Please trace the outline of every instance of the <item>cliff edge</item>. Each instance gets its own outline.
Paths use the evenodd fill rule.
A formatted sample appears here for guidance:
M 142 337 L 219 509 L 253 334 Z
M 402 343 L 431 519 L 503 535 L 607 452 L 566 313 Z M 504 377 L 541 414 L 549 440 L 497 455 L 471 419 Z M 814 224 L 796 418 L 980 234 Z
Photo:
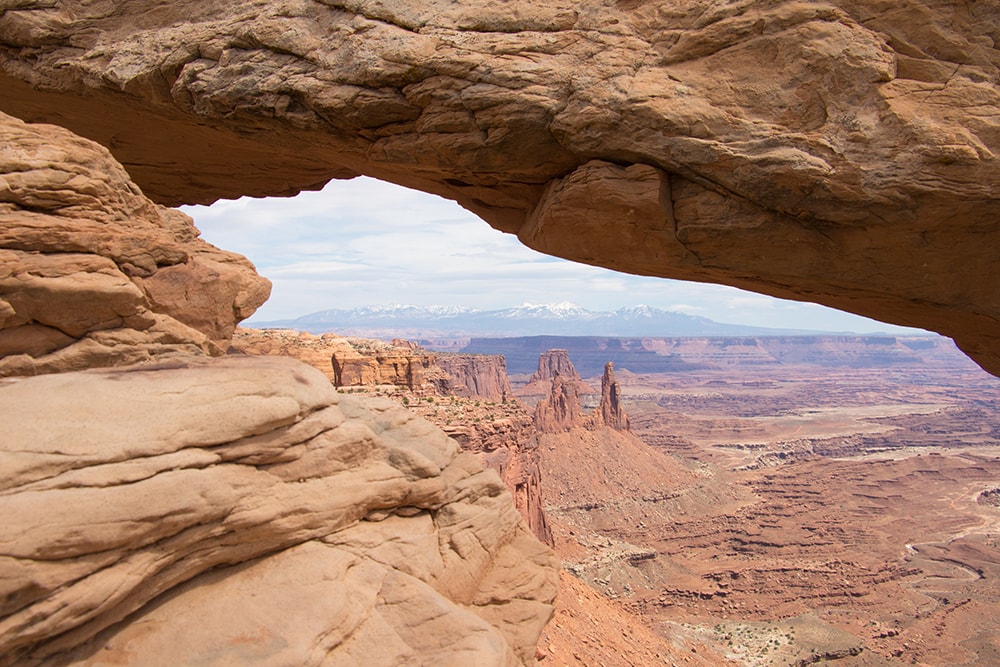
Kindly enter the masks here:
M 170 361 L 151 366 L 50 375 L 0 383 L 0 408 L 6 416 L 0 447 L 4 520 L 0 526 L 0 665 L 205 664 L 404 664 L 533 665 L 536 639 L 552 612 L 557 576 L 555 555 L 530 534 L 499 478 L 432 425 L 388 401 L 339 395 L 320 372 L 290 359 L 229 357 Z

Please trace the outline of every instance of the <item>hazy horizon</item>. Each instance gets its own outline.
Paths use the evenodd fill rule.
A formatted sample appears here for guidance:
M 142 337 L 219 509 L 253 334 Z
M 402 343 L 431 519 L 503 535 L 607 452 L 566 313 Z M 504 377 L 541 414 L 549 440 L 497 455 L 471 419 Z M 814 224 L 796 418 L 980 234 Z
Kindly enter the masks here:
M 720 323 L 786 329 L 862 333 L 922 333 L 919 329 L 903 328 L 810 303 L 777 299 L 727 286 L 630 275 L 547 256 L 522 246 L 515 236 L 499 232 L 450 200 L 363 177 L 347 181 L 332 181 L 321 191 L 304 192 L 292 198 L 222 200 L 210 206 L 186 206 L 181 209 L 193 217 L 204 239 L 221 248 L 246 255 L 273 284 L 272 296 L 246 323 L 288 320 L 324 310 L 402 304 L 420 306 L 470 307 L 485 310 L 503 310 L 523 303 L 544 304 L 571 302 L 589 311 L 612 311 L 638 304 L 707 318 Z

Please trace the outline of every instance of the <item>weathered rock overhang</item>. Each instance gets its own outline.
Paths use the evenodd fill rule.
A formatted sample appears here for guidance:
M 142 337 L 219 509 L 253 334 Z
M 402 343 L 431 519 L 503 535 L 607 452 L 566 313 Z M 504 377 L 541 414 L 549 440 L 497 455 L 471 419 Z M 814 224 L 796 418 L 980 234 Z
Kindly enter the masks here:
M 983 367 L 1000 374 L 1000 298 L 994 254 L 1000 240 L 997 151 L 1000 146 L 1000 8 L 987 4 L 857 1 L 717 5 L 707 2 L 414 2 L 394 7 L 375 0 L 254 2 L 94 3 L 23 0 L 0 10 L 0 109 L 26 120 L 57 123 L 107 146 L 149 197 L 161 204 L 206 203 L 221 197 L 288 195 L 362 173 L 450 198 L 542 252 L 632 273 L 728 284 L 786 298 L 813 301 L 903 325 L 924 327 L 950 336 Z

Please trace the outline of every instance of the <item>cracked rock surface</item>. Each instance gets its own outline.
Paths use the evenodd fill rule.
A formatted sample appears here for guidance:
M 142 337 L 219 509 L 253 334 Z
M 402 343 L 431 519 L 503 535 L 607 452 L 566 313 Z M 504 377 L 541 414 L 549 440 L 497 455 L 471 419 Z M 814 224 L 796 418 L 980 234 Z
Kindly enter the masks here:
M 159 365 L 41 376 L 0 384 L 0 409 L 6 417 L 0 448 L 2 522 L 0 528 L 0 665 L 305 665 L 533 665 L 537 638 L 552 612 L 557 565 L 552 552 L 530 535 L 499 478 L 435 427 L 391 402 L 338 395 L 320 372 L 291 359 L 230 357 L 167 361 Z
M 1000 10 L 992 3 L 855 0 L 750 2 L 698 0 L 611 1 L 279 0 L 149 3 L 18 0 L 0 10 L 0 109 L 27 120 L 56 122 L 108 146 L 152 199 L 163 204 L 200 203 L 241 195 L 284 195 L 362 173 L 449 197 L 540 251 L 634 273 L 725 283 L 787 298 L 814 301 L 900 324 L 922 326 L 948 335 L 984 367 L 1000 372 L 996 262 L 1000 132 Z
M 190 217 L 149 201 L 105 148 L 54 125 L 28 124 L 0 112 L 0 284 L 0 375 L 27 375 L 125 364 L 178 355 L 218 355 L 224 351 L 237 322 L 251 315 L 267 298 L 271 286 L 244 257 L 217 248 L 200 239 Z

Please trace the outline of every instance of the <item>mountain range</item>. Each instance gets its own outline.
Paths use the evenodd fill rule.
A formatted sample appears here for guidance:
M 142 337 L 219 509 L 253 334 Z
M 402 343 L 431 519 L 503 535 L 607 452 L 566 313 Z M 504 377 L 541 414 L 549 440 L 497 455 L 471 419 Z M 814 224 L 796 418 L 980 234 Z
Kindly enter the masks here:
M 625 307 L 614 311 L 591 311 L 569 302 L 553 304 L 525 304 L 502 310 L 484 310 L 462 307 L 395 305 L 323 310 L 293 319 L 247 323 L 258 328 L 291 328 L 312 333 L 334 332 L 343 335 L 382 337 L 433 338 L 485 336 L 526 336 L 549 335 L 602 336 L 749 336 L 813 334 L 818 332 L 721 323 L 705 318 L 643 305 Z

